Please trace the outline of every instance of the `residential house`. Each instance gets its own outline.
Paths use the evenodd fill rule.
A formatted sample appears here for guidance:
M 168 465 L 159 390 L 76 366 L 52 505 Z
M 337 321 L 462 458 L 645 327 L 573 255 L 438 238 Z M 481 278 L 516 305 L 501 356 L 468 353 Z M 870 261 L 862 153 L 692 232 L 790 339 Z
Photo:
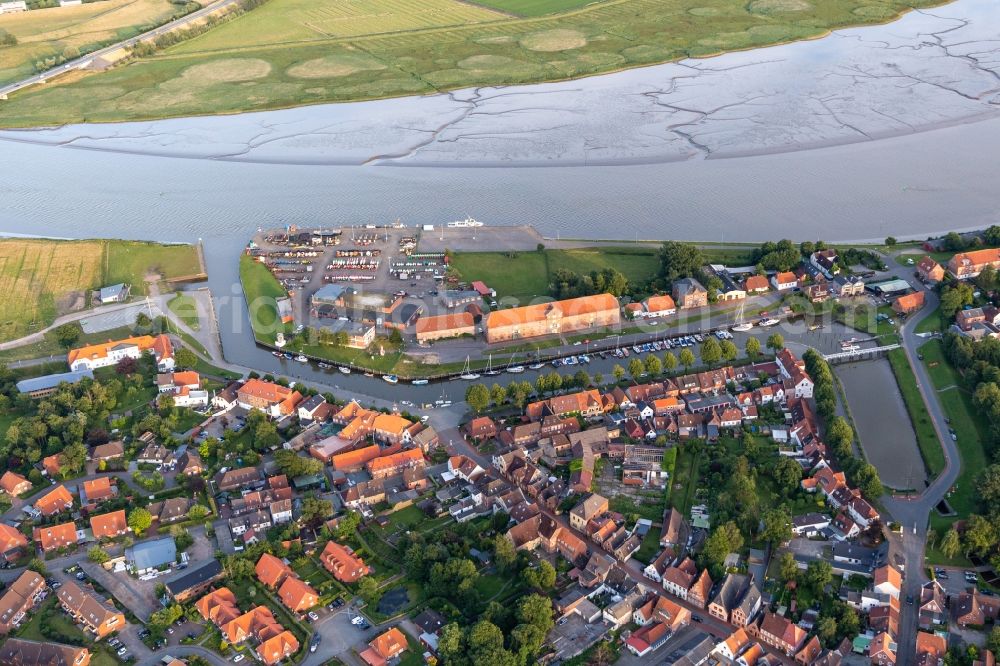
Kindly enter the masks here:
M 976 251 L 956 253 L 947 264 L 948 272 L 958 279 L 968 279 L 975 278 L 986 267 L 1000 268 L 1000 249 L 985 249 Z
M 40 512 L 44 517 L 50 517 L 71 509 L 73 505 L 73 498 L 64 485 L 59 485 L 51 491 L 40 498 L 35 503 L 34 508 Z
M 650 318 L 654 318 L 662 316 L 667 316 L 675 313 L 677 308 L 674 299 L 669 295 L 663 294 L 649 297 L 644 303 L 645 309 L 644 316 Z
M 408 649 L 408 643 L 405 635 L 396 627 L 393 627 L 377 636 L 368 644 L 368 648 L 363 651 L 359 655 L 364 662 L 370 666 L 385 666 L 389 661 L 394 659 Z
M 682 561 L 675 565 L 667 568 L 662 577 L 662 585 L 666 591 L 681 599 L 686 600 L 688 592 L 695 580 L 698 574 L 698 570 L 693 560 L 686 556 Z
M 91 450 L 89 458 L 91 461 L 99 463 L 102 461 L 106 463 L 120 459 L 124 457 L 124 445 L 122 441 L 118 440 L 96 446 Z
M 758 637 L 764 643 L 778 650 L 787 656 L 792 656 L 801 648 L 807 636 L 807 632 L 787 618 L 768 611 L 764 615 L 759 624 Z
M 281 559 L 269 553 L 263 553 L 254 567 L 258 580 L 271 589 L 275 589 L 289 576 L 296 576 L 291 568 Z
M 31 482 L 21 475 L 7 469 L 0 478 L 0 490 L 2 490 L 12 497 L 16 497 L 31 490 L 33 486 Z
M 778 291 L 784 291 L 794 289 L 799 286 L 799 281 L 797 276 L 793 272 L 787 271 L 785 272 L 779 272 L 773 275 L 771 279 L 771 283 L 774 289 Z
M 118 494 L 118 490 L 113 477 L 99 477 L 95 479 L 84 481 L 80 489 L 80 495 L 81 505 L 90 508 L 95 507 L 102 502 L 115 498 Z
M 764 293 L 770 290 L 770 284 L 765 276 L 759 275 L 749 275 L 744 282 L 744 288 L 747 293 L 754 294 Z
M 918 631 L 916 639 L 916 663 L 922 666 L 937 666 L 941 664 L 948 650 L 947 642 L 944 636 L 923 631 Z
M 195 607 L 204 619 L 211 622 L 216 626 L 221 628 L 242 615 L 237 605 L 236 597 L 228 587 L 222 587 L 206 594 L 195 602 Z
M 221 564 L 218 560 L 213 559 L 195 569 L 190 570 L 180 577 L 172 579 L 165 584 L 167 591 L 173 600 L 178 603 L 184 603 L 204 592 L 215 583 L 223 578 L 225 573 Z
M 485 316 L 487 343 L 493 343 L 560 333 L 564 334 L 591 328 L 617 326 L 620 321 L 620 307 L 617 299 L 612 294 L 596 294 L 596 295 L 493 311 Z
M 323 396 L 316 394 L 305 399 L 297 405 L 297 416 L 300 421 L 307 422 L 315 420 L 316 414 L 320 411 L 323 406 L 328 404 Z
M 300 645 L 296 637 L 289 630 L 284 630 L 273 636 L 262 639 L 255 650 L 261 661 L 267 666 L 273 666 L 283 660 L 292 657 L 299 649 Z
M 935 284 L 943 280 L 945 275 L 945 269 L 936 261 L 928 256 L 924 256 L 917 264 L 916 271 L 919 277 L 926 282 Z
M 284 605 L 292 611 L 298 613 L 305 611 L 313 607 L 318 603 L 319 597 L 318 593 L 309 585 L 295 576 L 285 577 L 285 579 L 278 589 L 278 596 Z
M 15 666 L 88 666 L 90 662 L 90 651 L 85 647 L 73 646 L 47 641 L 42 642 L 17 638 L 9 638 L 0 648 L 0 664 Z
M 189 512 L 193 505 L 193 500 L 188 497 L 178 497 L 148 504 L 147 509 L 153 517 L 161 526 L 180 521 L 185 520 Z
M 105 538 L 112 539 L 129 533 L 125 510 L 121 510 L 93 516 L 89 519 L 94 539 L 100 539 Z
M 684 309 L 703 307 L 707 306 L 708 302 L 708 291 L 699 281 L 693 278 L 683 278 L 674 282 L 672 286 L 672 291 L 673 299 L 679 308 Z
M 898 600 L 902 584 L 902 575 L 896 568 L 888 564 L 884 564 L 873 571 L 873 583 L 874 589 L 877 593 L 890 596 Z
M 587 525 L 592 519 L 608 510 L 609 505 L 607 499 L 595 493 L 589 496 L 574 507 L 570 512 L 570 523 L 573 528 L 581 532 L 585 531 Z
M 29 611 L 33 609 L 43 596 L 43 593 L 47 588 L 44 576 L 32 570 L 26 570 L 5 589 L 0 597 L 0 634 L 6 635 L 19 626 Z
M 274 418 L 283 418 L 294 413 L 297 406 L 303 399 L 302 395 L 297 391 L 281 385 L 255 378 L 247 381 L 236 390 L 237 404 L 247 410 L 257 409 Z
M 4 523 L 0 523 L 0 556 L 4 562 L 12 562 L 18 560 L 23 555 L 28 544 L 28 540 L 24 534 L 17 529 Z
M 156 382 L 160 396 L 170 396 L 175 407 L 198 408 L 207 407 L 209 402 L 209 393 L 202 388 L 199 373 L 192 371 L 179 371 L 175 372 L 158 374 Z
M 831 521 L 829 516 L 817 513 L 809 513 L 792 517 L 792 531 L 796 536 L 807 537 L 813 537 L 818 535 L 830 525 Z
M 735 574 L 727 574 L 708 605 L 708 610 L 711 615 L 724 622 L 729 622 L 737 626 L 745 626 L 747 622 L 757 610 L 761 602 L 759 591 L 750 576 Z M 746 607 L 741 606 L 745 600 L 749 603 Z M 739 617 L 733 618 L 736 611 Z
M 226 471 L 216 477 L 216 486 L 221 491 L 231 491 L 243 488 L 249 488 L 258 487 L 262 484 L 260 470 L 256 467 L 244 467 Z
M 68 548 L 77 544 L 80 539 L 75 522 L 71 522 L 50 526 L 33 528 L 33 538 L 45 554 L 63 548 Z
M 354 554 L 353 550 L 346 546 L 337 543 L 333 541 L 329 541 L 320 556 L 320 561 L 329 572 L 342 583 L 352 583 L 370 573 L 370 569 L 361 558 Z
M 425 463 L 421 449 L 408 449 L 398 453 L 377 457 L 366 463 L 366 468 L 373 479 L 385 478 L 398 475 L 408 468 L 424 466 Z
M 476 440 L 483 441 L 495 437 L 498 431 L 496 424 L 490 417 L 482 416 L 484 417 L 476 417 L 463 426 L 463 431 L 466 437 Z
M 56 595 L 63 609 L 90 635 L 99 640 L 111 633 L 122 630 L 125 626 L 125 616 L 108 601 L 91 591 L 82 590 L 74 581 L 67 581 L 57 590 Z
M 909 294 L 896 297 L 892 303 L 892 309 L 899 314 L 910 314 L 919 310 L 924 306 L 925 300 L 925 291 L 916 291 Z
M 996 620 L 1000 614 L 1000 598 L 983 595 L 977 587 L 970 587 L 968 591 L 962 593 L 952 600 L 952 610 L 955 621 L 959 626 L 982 625 L 988 620 Z
M 165 334 L 154 336 L 145 335 L 90 345 L 70 350 L 66 358 L 71 371 L 93 370 L 98 368 L 113 366 L 126 358 L 137 359 L 145 353 L 151 353 L 155 358 L 158 370 L 162 372 L 173 370 L 175 363 L 172 344 Z
M 937 580 L 932 580 L 922 585 L 918 615 L 920 627 L 924 629 L 930 629 L 935 626 L 947 623 L 948 618 L 947 611 L 947 601 L 944 589 Z

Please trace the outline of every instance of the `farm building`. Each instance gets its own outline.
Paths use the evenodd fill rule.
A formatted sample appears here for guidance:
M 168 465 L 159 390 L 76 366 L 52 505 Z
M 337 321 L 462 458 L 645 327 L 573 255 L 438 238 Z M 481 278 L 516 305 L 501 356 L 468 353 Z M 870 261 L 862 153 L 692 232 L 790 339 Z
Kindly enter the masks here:
M 611 294 L 596 295 L 495 311 L 487 314 L 487 342 L 492 343 L 517 339 L 564 333 L 598 327 L 619 325 L 620 320 L 620 309 L 617 299 Z

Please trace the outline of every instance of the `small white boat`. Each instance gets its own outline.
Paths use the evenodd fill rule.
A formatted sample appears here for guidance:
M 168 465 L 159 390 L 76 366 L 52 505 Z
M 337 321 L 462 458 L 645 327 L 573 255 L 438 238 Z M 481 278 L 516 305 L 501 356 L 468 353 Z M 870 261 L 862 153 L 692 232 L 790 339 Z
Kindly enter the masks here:
M 272 355 L 279 358 L 283 356 L 284 355 L 280 352 L 276 351 L 271 351 Z
M 470 358 L 471 357 L 467 356 L 464 367 L 462 372 L 459 376 L 460 379 L 469 381 L 479 379 L 481 375 L 471 371 L 470 366 Z
M 508 367 L 507 372 L 514 374 L 524 373 L 525 369 L 524 366 L 519 365 L 517 366 Z
M 296 355 L 295 359 L 297 362 L 304 363 L 308 362 L 308 358 L 304 355 L 301 354 L 297 356 Z
M 324 362 L 321 362 L 317 364 L 320 369 L 328 369 L 332 366 L 331 365 Z
M 338 369 L 341 373 L 346 375 L 351 373 L 351 369 L 345 366 L 340 366 Z
M 448 223 L 446 227 L 453 228 L 483 227 L 483 223 L 478 221 L 470 217 L 463 220 Z
M 754 324 L 750 323 L 739 323 L 741 324 L 734 325 L 731 330 L 735 332 L 744 332 L 752 330 Z
M 763 327 L 768 327 L 776 325 L 779 323 L 779 320 L 771 318 L 762 320 L 758 324 L 758 326 Z
M 529 366 L 529 369 L 534 370 L 538 370 L 544 367 L 544 363 L 536 363 Z
M 384 375 L 382 378 L 384 381 L 390 384 L 397 384 L 399 380 L 396 375 Z
M 428 380 L 426 379 L 416 379 L 411 382 L 411 384 L 416 385 L 424 385 L 428 384 Z

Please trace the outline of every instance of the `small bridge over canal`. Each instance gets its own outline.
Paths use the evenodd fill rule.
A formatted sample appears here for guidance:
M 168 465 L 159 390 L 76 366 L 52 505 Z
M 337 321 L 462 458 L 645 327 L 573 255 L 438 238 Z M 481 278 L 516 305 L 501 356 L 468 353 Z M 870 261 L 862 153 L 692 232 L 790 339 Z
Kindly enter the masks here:
M 884 356 L 890 351 L 901 348 L 901 344 L 892 344 L 877 347 L 845 351 L 824 355 L 824 359 L 831 364 L 844 363 L 878 358 Z

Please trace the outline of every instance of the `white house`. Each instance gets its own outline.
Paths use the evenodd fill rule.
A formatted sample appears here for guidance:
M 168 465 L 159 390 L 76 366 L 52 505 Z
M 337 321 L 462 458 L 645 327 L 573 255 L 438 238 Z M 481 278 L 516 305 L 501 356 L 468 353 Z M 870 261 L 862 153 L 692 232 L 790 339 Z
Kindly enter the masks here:
M 158 371 L 163 372 L 173 371 L 175 364 L 172 344 L 166 335 L 161 334 L 156 336 L 144 335 L 72 349 L 68 352 L 67 361 L 72 371 L 92 370 L 103 367 L 115 366 L 124 359 L 139 359 L 143 353 L 151 353 L 156 360 Z

